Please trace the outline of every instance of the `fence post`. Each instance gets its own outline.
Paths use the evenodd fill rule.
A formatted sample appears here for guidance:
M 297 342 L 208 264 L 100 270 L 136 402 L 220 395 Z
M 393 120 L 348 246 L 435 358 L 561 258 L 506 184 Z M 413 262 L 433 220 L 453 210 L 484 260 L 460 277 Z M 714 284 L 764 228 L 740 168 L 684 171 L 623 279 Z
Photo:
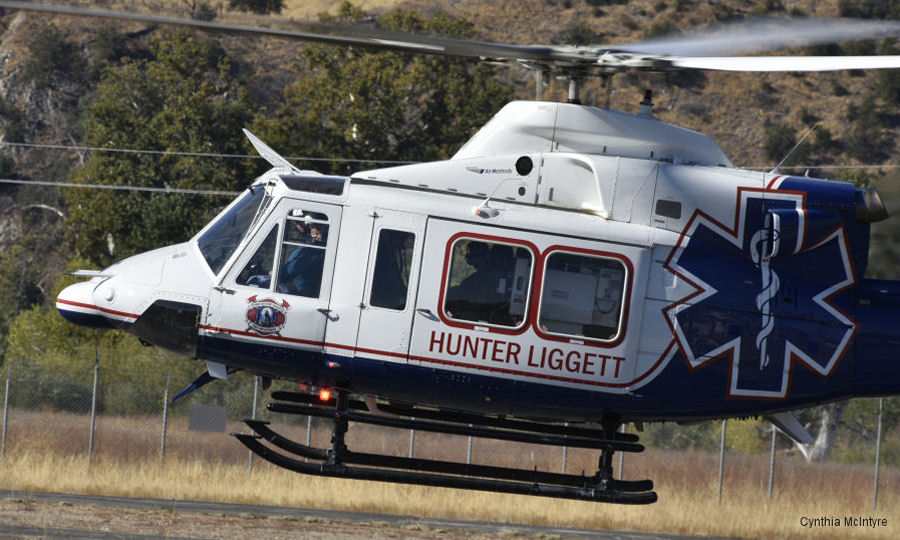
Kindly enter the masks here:
M 251 415 L 251 419 L 255 420 L 257 416 L 257 411 L 258 399 L 260 376 L 254 376 L 253 399 L 253 403 Z M 252 474 L 253 460 L 253 453 L 252 451 L 249 452 L 248 469 L 248 474 Z
M 723 492 L 724 459 L 725 455 L 725 447 L 727 423 L 727 419 L 723 419 L 721 427 L 720 457 L 719 462 L 718 487 L 718 502 L 721 503 Z
M 880 457 L 880 449 L 882 429 L 883 398 L 879 398 L 878 418 L 877 422 L 876 443 L 875 464 L 874 481 L 873 510 L 877 510 L 878 497 L 879 481 Z
M 562 458 L 561 473 L 563 474 L 566 472 L 567 458 L 568 449 L 567 446 L 563 446 L 562 449 Z M 567 423 L 564 423 L 565 427 L 569 426 L 569 422 L 565 422 Z
M 167 374 L 167 380 L 164 395 L 162 426 L 162 428 L 160 462 L 161 467 L 163 465 L 167 441 L 167 432 L 168 410 L 171 373 Z
M 8 412 L 9 402 L 10 386 L 11 368 L 9 364 L 7 364 L 7 374 L 5 386 L 5 391 L 3 419 L 2 439 L 0 439 L 0 455 L 5 456 L 8 425 Z
M 90 428 L 89 447 L 89 470 L 92 463 L 92 459 L 94 447 L 94 443 L 96 423 L 97 401 L 98 391 L 99 369 L 99 352 L 97 349 L 95 360 L 93 384 L 92 397 L 92 402 Z
M 777 431 L 775 425 L 771 423 L 771 435 L 772 439 L 771 443 L 769 475 L 768 484 L 768 495 L 771 500 L 773 494 L 775 461 L 775 455 Z
M 307 434 L 306 445 L 307 447 L 311 446 L 311 441 L 312 421 L 312 417 L 311 415 L 307 417 Z M 308 457 L 304 459 L 307 463 L 309 462 L 309 458 Z
M 618 480 L 622 480 L 623 476 L 624 462 L 624 456 L 625 452 L 619 452 L 619 463 L 618 467 L 617 476 Z M 622 423 L 618 431 L 621 433 L 627 433 L 627 423 Z
M 415 436 L 415 430 L 410 428 L 409 454 L 409 458 L 413 457 L 414 448 Z M 414 418 L 411 419 L 414 421 Z
M 473 439 L 472 435 L 468 436 L 467 449 L 467 464 L 471 464 L 472 452 L 473 440 Z M 472 427 L 472 424 L 469 424 L 470 427 Z

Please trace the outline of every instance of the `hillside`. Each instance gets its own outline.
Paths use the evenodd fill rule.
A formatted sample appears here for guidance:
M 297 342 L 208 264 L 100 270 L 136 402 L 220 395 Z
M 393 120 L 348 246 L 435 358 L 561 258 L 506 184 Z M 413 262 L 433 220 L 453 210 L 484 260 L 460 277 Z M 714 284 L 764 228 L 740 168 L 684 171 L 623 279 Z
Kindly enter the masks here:
M 816 154 L 813 164 L 893 163 L 900 148 L 895 136 L 896 125 L 885 127 L 876 161 L 861 159 L 845 144 L 854 122 L 846 109 L 877 89 L 878 73 L 837 72 L 821 74 L 756 74 L 710 73 L 684 76 L 636 73 L 615 76 L 608 91 L 597 79 L 586 83 L 583 101 L 634 113 L 646 87 L 654 89 L 657 117 L 716 137 L 737 166 L 762 167 L 775 165 L 764 149 L 767 126 L 783 121 L 798 139 L 813 122 L 828 130 L 834 143 Z M 804 1 L 698 0 L 471 0 L 440 2 L 440 9 L 473 22 L 479 39 L 525 44 L 564 43 L 573 36 L 593 42 L 614 43 L 634 41 L 661 30 L 683 30 L 733 18 L 761 13 L 839 16 L 838 0 Z M 0 92 L 23 111 L 29 140 L 43 139 L 60 142 L 71 137 L 55 132 L 61 123 L 47 117 L 76 107 L 71 94 L 87 93 L 70 89 L 42 96 L 17 82 L 19 69 L 31 40 L 40 33 L 41 25 L 51 21 L 86 52 L 96 48 L 98 30 L 108 26 L 106 22 L 36 14 L 14 14 L 3 17 L 4 29 L 0 43 Z M 252 39 L 217 36 L 229 52 L 264 75 L 256 84 L 262 101 L 275 102 L 290 76 L 286 71 L 304 45 L 270 39 Z M 287 0 L 281 15 L 261 17 L 227 11 L 216 1 L 217 21 L 289 26 L 294 21 L 310 21 L 335 3 L 322 0 Z M 433 3 L 421 0 L 364 0 L 356 3 L 368 12 L 381 13 L 395 7 L 414 8 L 431 15 L 437 11 Z M 527 70 L 511 67 L 498 70 L 498 76 L 515 87 L 517 97 L 530 100 L 534 95 L 533 75 Z M 162 2 L 145 2 L 140 9 L 184 16 L 184 1 L 166 0 Z M 155 30 L 136 24 L 123 24 L 131 30 L 128 39 L 143 40 Z M 564 99 L 564 83 L 554 82 L 545 94 L 547 99 Z M 896 111 L 881 108 L 882 117 L 892 119 Z
M 636 113 L 645 88 L 654 89 L 656 117 L 715 137 L 737 166 L 770 169 L 803 133 L 817 122 L 819 127 L 795 162 L 824 168 L 812 170 L 815 175 L 848 177 L 828 166 L 893 164 L 900 154 L 898 83 L 894 83 L 892 101 L 880 93 L 878 72 L 855 72 L 764 74 L 708 73 L 652 74 L 635 72 L 614 76 L 606 89 L 598 78 L 587 81 L 581 96 L 584 102 Z M 89 153 L 46 146 L 84 146 L 85 122 L 105 65 L 125 56 L 138 60 L 147 58 L 149 43 L 162 29 L 149 25 L 0 10 L 0 142 L 19 144 L 0 146 L 0 178 L 18 177 L 63 182 L 89 158 Z M 476 39 L 523 44 L 584 42 L 616 44 L 758 14 L 839 16 L 841 0 L 463 0 L 435 3 L 424 0 L 359 0 L 355 4 L 374 17 L 396 8 L 415 9 L 430 17 L 442 11 L 472 22 Z M 39 240 L 25 252 L 53 252 L 53 258 L 30 255 L 22 262 L 10 263 L 11 249 L 27 236 L 60 228 L 66 204 L 57 190 L 29 187 L 26 191 L 4 183 L 0 188 L 0 281 L 35 282 L 38 291 L 19 302 L 41 301 L 69 254 L 59 231 Z M 295 68 L 307 45 L 283 40 L 197 33 L 204 39 L 210 37 L 233 59 L 229 76 L 246 82 L 254 114 L 278 126 L 286 88 L 307 76 Z M 280 15 L 260 16 L 227 10 L 223 0 L 210 1 L 217 21 L 286 27 L 317 20 L 320 12 L 337 9 L 328 0 L 287 0 Z M 189 6 L 204 4 L 186 0 L 99 1 L 81 0 L 78 4 L 113 9 L 127 9 L 184 17 L 190 13 Z M 494 69 L 496 78 L 512 88 L 517 99 L 532 99 L 535 91 L 532 71 L 505 65 Z M 565 82 L 553 81 L 544 93 L 547 100 L 565 99 Z M 843 44 L 843 53 L 872 53 L 879 45 Z M 862 169 L 872 180 L 878 180 L 879 169 Z M 37 275 L 24 279 L 24 268 Z

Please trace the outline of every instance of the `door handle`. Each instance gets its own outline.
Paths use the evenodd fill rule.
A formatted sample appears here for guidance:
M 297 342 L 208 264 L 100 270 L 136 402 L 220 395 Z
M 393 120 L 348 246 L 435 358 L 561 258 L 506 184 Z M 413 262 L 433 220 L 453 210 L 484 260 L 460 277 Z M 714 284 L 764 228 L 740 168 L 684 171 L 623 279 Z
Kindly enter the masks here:
M 439 320 L 438 319 L 438 318 L 430 309 L 426 308 L 417 308 L 416 311 L 424 316 L 430 320 L 435 321 Z
M 327 308 L 317 308 L 316 310 L 327 317 L 331 318 L 330 317 L 332 310 Z

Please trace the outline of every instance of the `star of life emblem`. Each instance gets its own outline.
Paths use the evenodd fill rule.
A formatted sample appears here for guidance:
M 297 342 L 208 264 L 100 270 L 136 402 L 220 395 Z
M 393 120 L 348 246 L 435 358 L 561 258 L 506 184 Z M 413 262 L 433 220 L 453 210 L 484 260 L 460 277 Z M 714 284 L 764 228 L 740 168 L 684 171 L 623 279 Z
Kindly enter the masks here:
M 821 376 L 828 376 L 843 357 L 858 327 L 856 322 L 832 303 L 834 297 L 857 283 L 849 252 L 846 231 L 838 221 L 831 231 L 810 233 L 811 213 L 805 207 L 805 193 L 743 188 L 738 190 L 734 226 L 728 227 L 699 210 L 691 217 L 664 267 L 690 285 L 694 291 L 664 309 L 675 343 L 691 369 L 699 369 L 720 358 L 727 358 L 731 361 L 728 395 L 737 397 L 779 399 L 787 397 L 793 366 L 798 363 Z

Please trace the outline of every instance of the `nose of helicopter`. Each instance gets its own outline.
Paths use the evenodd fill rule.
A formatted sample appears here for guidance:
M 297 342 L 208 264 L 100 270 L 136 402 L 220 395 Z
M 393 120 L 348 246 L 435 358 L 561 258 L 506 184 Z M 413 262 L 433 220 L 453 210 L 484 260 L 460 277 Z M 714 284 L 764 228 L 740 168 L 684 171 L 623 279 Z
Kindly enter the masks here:
M 56 301 L 57 310 L 67 320 L 78 325 L 96 328 L 128 329 L 138 318 L 140 311 L 135 312 L 140 306 L 142 301 L 155 291 L 160 284 L 165 266 L 165 260 L 177 246 L 171 246 L 132 256 L 102 270 L 78 270 L 70 274 L 91 280 L 73 284 L 63 289 L 59 294 Z
M 117 328 L 119 325 L 108 317 L 111 313 L 97 305 L 94 299 L 94 293 L 98 286 L 98 282 L 92 281 L 76 283 L 67 287 L 60 292 L 56 301 L 57 310 L 67 320 L 78 325 L 96 328 Z

